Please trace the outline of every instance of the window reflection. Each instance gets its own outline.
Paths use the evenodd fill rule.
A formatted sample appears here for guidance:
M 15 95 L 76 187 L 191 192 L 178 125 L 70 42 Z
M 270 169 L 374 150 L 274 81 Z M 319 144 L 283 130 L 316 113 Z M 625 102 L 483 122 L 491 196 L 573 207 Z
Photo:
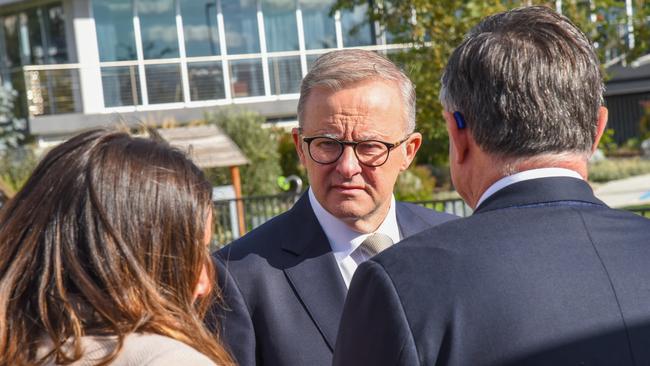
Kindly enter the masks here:
M 99 1 L 92 1 L 100 58 L 101 61 L 116 61 L 135 60 L 137 57 L 133 24 L 133 12 L 131 0 L 103 0 Z
M 306 56 L 307 66 L 307 71 L 309 72 L 312 68 L 313 63 L 322 55 L 320 54 L 316 54 L 318 55 L 308 55 Z
M 180 0 L 181 11 L 185 43 L 186 53 L 187 57 L 219 55 L 220 49 L 217 18 L 217 4 L 215 0 Z
M 4 66 L 13 67 L 24 65 L 30 65 L 64 63 L 68 60 L 65 36 L 65 30 L 63 9 L 60 3 L 30 8 L 17 13 L 4 15 L 2 19 L 2 27 L 5 35 L 0 45 L 4 42 L 4 49 L 0 49 Z
M 259 96 L 264 95 L 264 86 L 261 60 L 257 59 L 251 60 L 242 60 L 230 61 L 230 72 L 232 97 L 238 97 Z
M 262 9 L 264 16 L 265 35 L 267 47 L 267 51 L 271 52 L 284 51 L 288 51 L 299 50 L 298 40 L 296 14 L 296 6 L 294 1 L 280 0 L 262 0 Z
M 6 52 L 6 56 L 3 63 L 8 67 L 20 66 L 22 64 L 21 59 L 21 54 L 20 45 L 18 15 L 12 14 L 3 18 L 4 41 Z
M 140 22 L 143 54 L 145 59 L 172 58 L 179 57 L 178 42 L 178 35 L 176 26 L 174 0 L 137 0 L 138 7 L 137 9 Z
M 222 0 L 221 5 L 223 14 L 226 37 L 226 42 L 228 54 L 235 54 L 258 53 L 260 52 L 258 25 L 256 11 L 256 0 Z
M 300 0 L 300 4 L 302 13 L 305 43 L 306 49 L 323 49 L 336 47 L 336 36 L 335 23 L 334 18 L 329 16 L 329 12 L 336 0 Z
M 353 47 L 371 45 L 375 44 L 374 35 L 371 27 L 367 20 L 367 14 L 368 6 L 366 3 L 365 5 L 357 6 L 351 11 L 341 11 L 341 24 L 343 36 L 343 47 Z
M 139 84 L 139 77 L 138 66 L 134 66 L 116 67 L 105 67 L 101 68 L 102 82 L 104 98 L 104 103 L 106 107 L 111 107 L 137 105 L 141 105 L 141 96 Z
M 162 65 L 147 65 L 145 68 L 146 81 L 147 85 L 148 99 L 150 104 L 166 103 L 179 102 L 183 101 L 183 95 L 181 83 L 180 67 L 176 64 L 166 64 Z
M 275 95 L 284 94 L 298 93 L 300 82 L 302 77 L 301 66 L 299 57 L 277 57 L 269 59 L 269 69 L 271 85 L 271 93 Z
M 190 91 L 190 97 L 192 101 L 201 100 L 212 100 L 225 98 L 225 92 L 223 76 L 223 71 L 221 62 L 198 62 L 188 64 L 188 71 Z

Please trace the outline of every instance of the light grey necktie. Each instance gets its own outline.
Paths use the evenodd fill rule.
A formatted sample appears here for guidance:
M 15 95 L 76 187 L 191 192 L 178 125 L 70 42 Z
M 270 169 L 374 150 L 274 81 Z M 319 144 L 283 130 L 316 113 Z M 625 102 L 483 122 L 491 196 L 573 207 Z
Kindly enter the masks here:
M 392 245 L 393 241 L 388 235 L 380 233 L 374 233 L 367 237 L 361 244 L 357 250 L 361 251 L 367 259 L 377 254 Z

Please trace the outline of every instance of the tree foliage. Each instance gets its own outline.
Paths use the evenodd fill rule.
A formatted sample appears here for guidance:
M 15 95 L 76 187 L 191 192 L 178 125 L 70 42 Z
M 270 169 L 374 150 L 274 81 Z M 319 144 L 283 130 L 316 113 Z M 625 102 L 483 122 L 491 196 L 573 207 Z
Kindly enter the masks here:
M 242 195 L 247 196 L 273 194 L 278 192 L 277 178 L 282 174 L 278 149 L 277 137 L 273 131 L 263 127 L 264 117 L 255 112 L 237 108 L 226 108 L 205 117 L 208 123 L 214 123 L 236 143 L 249 160 L 250 164 L 240 167 L 242 184 Z M 230 184 L 230 177 L 228 169 L 212 169 L 208 174 L 209 179 L 215 184 Z
M 544 5 L 555 8 L 556 1 L 482 0 L 376 0 L 373 7 L 369 7 L 367 20 L 380 24 L 383 30 L 392 36 L 392 43 L 403 43 L 412 45 L 403 51 L 389 54 L 390 58 L 403 67 L 415 84 L 417 92 L 417 127 L 424 137 L 423 145 L 418 155 L 418 163 L 441 164 L 447 160 L 448 144 L 439 99 L 440 79 L 445 65 L 454 48 L 461 42 L 465 34 L 485 16 L 501 11 L 525 5 Z M 627 21 L 624 2 L 617 0 L 563 0 L 562 12 L 584 30 L 595 43 L 602 61 L 617 56 L 629 61 L 648 52 L 650 36 L 646 19 L 650 11 L 650 5 L 647 0 L 635 0 L 635 13 L 633 18 L 635 47 L 630 49 L 626 43 Z M 367 0 L 338 0 L 333 9 L 351 9 L 356 6 L 367 4 Z
M 18 94 L 12 89 L 5 87 L 0 87 L 0 150 L 17 147 L 25 140 L 26 127 L 25 120 L 16 117 L 14 113 L 14 102 Z

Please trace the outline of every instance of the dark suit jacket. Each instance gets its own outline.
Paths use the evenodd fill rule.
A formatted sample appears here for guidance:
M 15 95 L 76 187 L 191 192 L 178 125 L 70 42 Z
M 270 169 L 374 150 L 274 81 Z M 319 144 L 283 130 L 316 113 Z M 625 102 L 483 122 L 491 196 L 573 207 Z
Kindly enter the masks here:
M 425 231 L 402 242 L 399 247 L 390 248 L 359 267 L 352 281 L 342 317 L 334 358 L 334 365 L 598 365 L 650 365 L 650 220 L 627 212 L 610 209 L 594 197 L 588 184 L 578 179 L 557 177 L 531 180 L 517 183 L 500 190 L 482 204 L 471 217 L 450 222 Z
M 223 337 L 240 365 L 296 365 L 305 366 L 330 365 L 341 313 L 346 293 L 346 287 L 328 241 L 312 210 L 308 197 L 305 193 L 289 211 L 269 221 L 216 253 L 215 260 L 218 270 L 218 277 L 228 310 L 215 309 L 216 318 L 220 320 L 223 327 Z M 409 236 L 437 224 L 457 217 L 440 213 L 414 205 L 397 202 L 396 208 L 397 221 L 403 236 Z

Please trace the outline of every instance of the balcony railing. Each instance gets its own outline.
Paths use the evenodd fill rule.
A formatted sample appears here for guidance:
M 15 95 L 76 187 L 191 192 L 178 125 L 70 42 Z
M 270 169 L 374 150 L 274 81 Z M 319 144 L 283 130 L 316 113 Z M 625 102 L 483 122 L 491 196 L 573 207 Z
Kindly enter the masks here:
M 25 66 L 20 69 L 25 83 L 21 86 L 25 89 L 18 91 L 24 93 L 29 117 L 45 115 L 72 113 L 77 113 L 82 111 L 83 106 L 81 92 L 79 70 L 79 65 L 75 64 L 59 64 L 57 65 L 41 65 Z

